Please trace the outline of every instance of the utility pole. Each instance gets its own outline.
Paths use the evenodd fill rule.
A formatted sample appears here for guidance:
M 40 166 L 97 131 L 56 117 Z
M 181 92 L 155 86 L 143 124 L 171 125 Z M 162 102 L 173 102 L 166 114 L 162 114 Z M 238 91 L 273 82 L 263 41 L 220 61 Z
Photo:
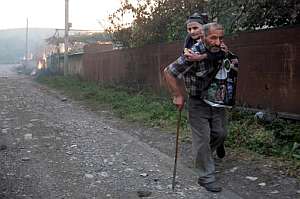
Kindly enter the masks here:
M 28 53 L 28 17 L 26 20 L 26 45 L 25 49 L 26 47 L 25 52 L 25 59 L 24 70 L 26 66 L 27 66 L 28 62 L 28 56 L 29 58 Z
M 69 29 L 69 0 L 65 0 L 65 28 L 64 45 L 64 75 L 68 74 L 67 73 L 68 63 L 68 41 L 69 33 L 68 35 Z

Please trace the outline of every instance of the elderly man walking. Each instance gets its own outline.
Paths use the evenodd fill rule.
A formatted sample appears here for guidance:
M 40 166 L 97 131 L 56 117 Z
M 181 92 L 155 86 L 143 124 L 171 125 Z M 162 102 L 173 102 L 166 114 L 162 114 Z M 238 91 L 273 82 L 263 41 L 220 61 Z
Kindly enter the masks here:
M 168 85 L 172 91 L 173 99 L 173 103 L 181 110 L 185 103 L 185 94 L 181 85 L 181 80 L 183 79 L 188 98 L 188 109 L 189 121 L 192 131 L 192 136 L 193 154 L 195 162 L 195 168 L 198 174 L 198 183 L 209 191 L 214 192 L 219 192 L 223 189 L 216 183 L 215 172 L 215 165 L 212 152 L 217 151 L 217 155 L 222 159 L 225 155 L 224 142 L 227 132 L 225 126 L 225 109 L 221 106 L 214 106 L 214 103 L 208 100 L 208 90 L 212 82 L 220 69 L 225 53 L 221 48 L 223 44 L 224 30 L 221 24 L 215 23 L 210 23 L 203 26 L 204 33 L 203 46 L 204 51 L 201 54 L 190 51 L 188 53 L 187 60 L 191 59 L 194 64 L 187 66 L 174 62 L 165 68 L 164 73 Z M 195 59 L 198 55 L 199 59 Z

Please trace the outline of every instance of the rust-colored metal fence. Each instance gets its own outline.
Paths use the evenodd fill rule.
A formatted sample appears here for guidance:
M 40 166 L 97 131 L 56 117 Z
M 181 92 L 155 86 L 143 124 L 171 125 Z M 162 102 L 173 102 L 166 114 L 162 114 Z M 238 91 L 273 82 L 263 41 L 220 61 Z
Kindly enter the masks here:
M 246 105 L 253 108 L 266 109 L 272 111 L 300 114 L 300 67 L 299 63 L 300 55 L 300 27 L 295 27 L 291 28 L 287 28 L 243 33 L 228 38 L 227 41 L 235 52 L 239 55 L 240 61 L 240 68 L 238 78 L 238 91 L 237 100 L 240 105 Z
M 85 53 L 83 58 L 84 72 L 85 70 L 84 76 L 89 80 L 98 81 L 101 83 L 106 83 L 121 84 L 132 87 L 150 87 L 156 91 L 161 90 L 163 83 L 161 77 L 161 68 L 169 63 L 179 55 L 182 41 L 166 44 L 151 45 L 141 48 L 119 50 L 96 53 L 89 51 Z
M 236 53 L 240 59 L 240 67 L 238 79 L 237 96 L 237 100 L 238 104 L 253 108 L 266 109 L 270 111 L 300 114 L 300 67 L 297 61 L 300 59 L 300 27 L 276 29 L 239 33 L 226 38 L 226 42 L 232 51 Z M 178 57 L 182 49 L 182 40 L 174 43 L 151 45 L 142 48 L 118 50 L 103 52 L 95 52 L 91 50 L 87 50 L 83 55 L 81 76 L 88 80 L 97 81 L 101 83 L 107 83 L 120 84 L 135 87 L 151 87 L 156 91 L 165 90 L 161 75 L 162 68 Z

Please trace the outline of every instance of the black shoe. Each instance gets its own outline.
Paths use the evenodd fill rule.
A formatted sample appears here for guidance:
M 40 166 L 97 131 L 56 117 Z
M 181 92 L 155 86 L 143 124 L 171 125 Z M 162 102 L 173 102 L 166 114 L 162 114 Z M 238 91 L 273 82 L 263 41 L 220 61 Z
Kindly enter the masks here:
M 224 158 L 226 153 L 225 150 L 224 144 L 221 144 L 221 145 L 217 147 L 216 152 L 217 156 L 222 159 L 223 158 Z
M 203 187 L 208 191 L 213 192 L 220 192 L 222 191 L 222 187 L 220 187 L 220 186 L 215 183 L 217 182 L 205 183 L 200 183 L 199 181 L 199 185 Z

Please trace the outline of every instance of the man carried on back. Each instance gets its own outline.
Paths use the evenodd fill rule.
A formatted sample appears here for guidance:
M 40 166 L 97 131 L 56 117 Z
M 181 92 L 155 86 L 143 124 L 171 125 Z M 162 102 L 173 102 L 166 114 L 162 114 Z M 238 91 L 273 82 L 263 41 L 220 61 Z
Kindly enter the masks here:
M 225 52 L 221 50 L 221 45 L 223 45 L 224 29 L 220 24 L 214 23 L 210 23 L 203 26 L 204 34 L 204 39 L 200 41 L 199 45 L 202 52 L 199 53 L 192 50 L 186 50 L 184 62 L 192 62 L 187 64 L 176 61 L 169 65 L 164 71 L 165 77 L 168 85 L 172 91 L 173 97 L 173 102 L 180 110 L 183 108 L 185 101 L 185 93 L 180 84 L 181 80 L 184 80 L 185 89 L 188 95 L 188 107 L 189 121 L 192 131 L 192 136 L 193 154 L 195 162 L 195 167 L 198 174 L 198 183 L 209 191 L 218 192 L 222 190 L 220 186 L 216 184 L 215 173 L 215 165 L 213 157 L 213 152 L 217 149 L 217 155 L 222 159 L 225 155 L 224 142 L 227 132 L 225 126 L 225 112 L 224 107 L 216 107 L 209 103 L 208 89 L 222 66 L 225 56 Z M 194 37 L 195 41 L 197 37 L 193 33 L 193 27 L 198 25 L 196 23 L 187 23 L 187 28 L 190 35 Z

